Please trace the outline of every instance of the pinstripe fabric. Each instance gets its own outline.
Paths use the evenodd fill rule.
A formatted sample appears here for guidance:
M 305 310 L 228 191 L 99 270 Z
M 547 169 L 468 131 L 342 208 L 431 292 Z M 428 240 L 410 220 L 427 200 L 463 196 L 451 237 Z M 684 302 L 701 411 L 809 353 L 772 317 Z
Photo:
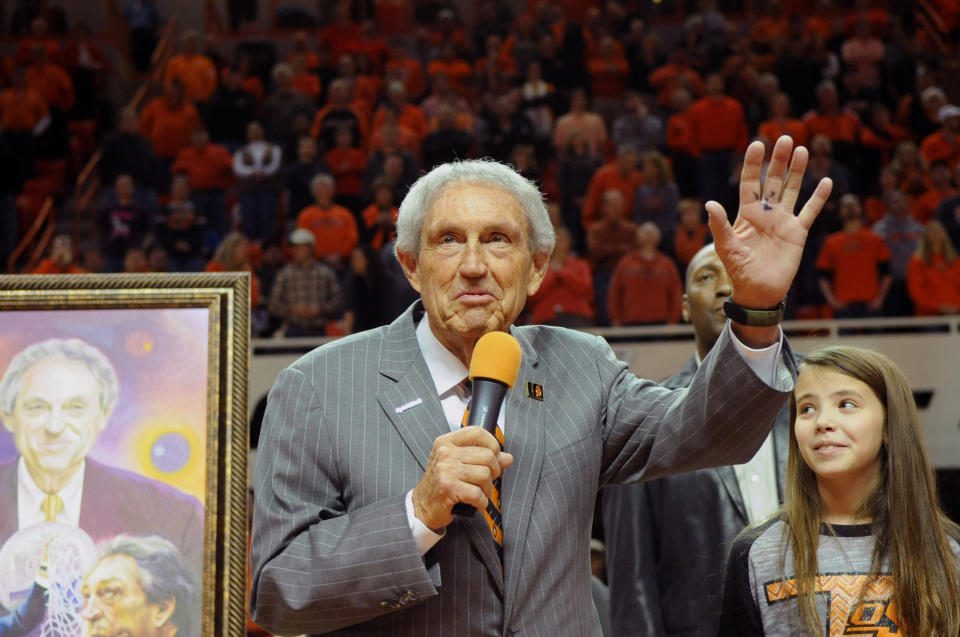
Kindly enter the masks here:
M 597 489 L 609 484 L 747 460 L 760 445 L 793 383 L 794 367 L 788 345 L 784 346 L 774 390 L 756 378 L 732 347 L 728 336 L 723 334 L 689 388 L 671 392 L 630 374 L 602 338 L 544 326 L 512 329 L 524 352 L 518 384 L 507 395 L 506 447 L 516 459 L 501 481 L 504 540 L 503 573 L 483 516 L 455 520 L 435 547 L 421 559 L 407 524 L 403 498 L 422 476 L 435 437 L 449 431 L 413 330 L 422 306 L 418 303 L 389 326 L 336 341 L 306 355 L 280 374 L 269 396 L 255 475 L 255 504 L 252 546 L 252 611 L 257 622 L 272 632 L 378 636 L 594 636 L 601 632 L 590 594 L 589 538 Z M 526 380 L 543 387 L 543 402 L 524 397 Z M 420 398 L 422 404 L 398 410 Z

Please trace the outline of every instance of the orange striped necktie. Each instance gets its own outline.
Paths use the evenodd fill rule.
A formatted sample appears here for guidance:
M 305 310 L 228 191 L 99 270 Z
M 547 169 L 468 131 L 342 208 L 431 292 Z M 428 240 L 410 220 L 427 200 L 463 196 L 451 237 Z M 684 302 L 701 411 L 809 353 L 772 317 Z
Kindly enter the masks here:
M 64 506 L 63 500 L 57 494 L 48 494 L 41 503 L 40 507 L 45 516 L 45 521 L 52 522 L 56 521 L 57 516 Z
M 500 494 L 501 486 L 501 476 L 493 479 L 493 488 L 486 508 L 483 512 L 483 516 L 487 523 L 494 541 L 502 570 L 503 562 L 503 536 Z M 505 439 L 499 424 L 495 424 L 494 434 L 502 451 L 505 445 Z M 462 416 L 461 426 L 466 426 L 469 414 L 469 405 Z M 471 390 L 471 381 L 467 379 L 462 382 L 468 394 Z

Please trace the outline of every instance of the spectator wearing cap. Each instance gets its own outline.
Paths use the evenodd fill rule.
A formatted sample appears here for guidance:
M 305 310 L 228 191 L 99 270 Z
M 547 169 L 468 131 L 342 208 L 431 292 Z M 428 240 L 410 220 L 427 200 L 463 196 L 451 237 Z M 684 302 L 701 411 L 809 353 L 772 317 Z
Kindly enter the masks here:
M 293 262 L 283 268 L 274 282 L 268 305 L 270 313 L 284 322 L 284 335 L 288 337 L 325 336 L 327 322 L 338 315 L 342 306 L 340 290 L 335 273 L 330 267 L 316 260 L 314 246 L 315 242 L 314 233 L 299 227 L 288 238 L 293 251 Z
M 314 204 L 306 207 L 299 214 L 297 220 L 297 228 L 306 229 L 313 233 L 315 254 L 317 258 L 326 260 L 337 269 L 342 268 L 358 240 L 358 229 L 354 215 L 347 209 L 332 202 L 335 189 L 335 180 L 328 174 L 318 174 L 311 180 L 311 191 L 314 197 Z
M 947 104 L 938 110 L 938 120 L 941 125 L 941 129 L 922 140 L 920 148 L 920 153 L 929 164 L 938 161 L 945 161 L 953 170 L 960 162 L 960 107 L 952 104 Z

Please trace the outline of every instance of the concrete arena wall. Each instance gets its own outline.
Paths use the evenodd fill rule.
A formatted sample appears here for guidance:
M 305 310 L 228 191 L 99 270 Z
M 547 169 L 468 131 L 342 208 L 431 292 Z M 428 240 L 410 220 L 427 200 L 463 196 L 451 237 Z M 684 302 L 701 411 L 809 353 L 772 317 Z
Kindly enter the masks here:
M 887 354 L 903 368 L 918 397 L 921 422 L 931 460 L 938 469 L 960 468 L 960 332 L 960 316 L 946 319 L 884 319 L 853 321 L 787 322 L 784 327 L 794 351 L 804 353 L 827 345 L 840 343 L 873 349 Z M 595 329 L 591 331 L 607 338 L 619 359 L 628 363 L 632 371 L 641 376 L 661 380 L 674 374 L 693 352 L 692 328 L 686 325 L 642 328 Z M 280 371 L 301 355 L 325 341 L 316 339 L 296 339 L 274 340 L 261 339 L 253 341 L 251 376 L 250 410 L 264 396 Z M 870 333 L 882 327 L 885 333 Z

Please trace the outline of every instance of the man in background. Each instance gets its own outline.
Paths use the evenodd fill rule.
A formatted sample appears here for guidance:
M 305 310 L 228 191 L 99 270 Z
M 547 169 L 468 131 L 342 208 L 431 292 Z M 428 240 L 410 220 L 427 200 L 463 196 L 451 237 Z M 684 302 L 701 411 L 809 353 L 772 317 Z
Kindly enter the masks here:
M 714 635 L 718 627 L 724 567 L 730 542 L 746 525 L 761 521 L 774 512 L 782 500 L 786 464 L 789 421 L 788 408 L 781 409 L 773 429 L 753 458 L 745 464 L 704 469 L 635 484 L 610 487 L 602 492 L 607 566 L 613 634 L 617 637 L 635 636 L 660 637 L 677 634 Z M 734 294 L 733 285 L 712 243 L 699 250 L 689 263 L 682 308 L 684 320 L 693 323 L 696 351 L 680 372 L 662 383 L 669 388 L 687 387 L 707 353 L 713 348 L 727 321 L 722 304 Z

